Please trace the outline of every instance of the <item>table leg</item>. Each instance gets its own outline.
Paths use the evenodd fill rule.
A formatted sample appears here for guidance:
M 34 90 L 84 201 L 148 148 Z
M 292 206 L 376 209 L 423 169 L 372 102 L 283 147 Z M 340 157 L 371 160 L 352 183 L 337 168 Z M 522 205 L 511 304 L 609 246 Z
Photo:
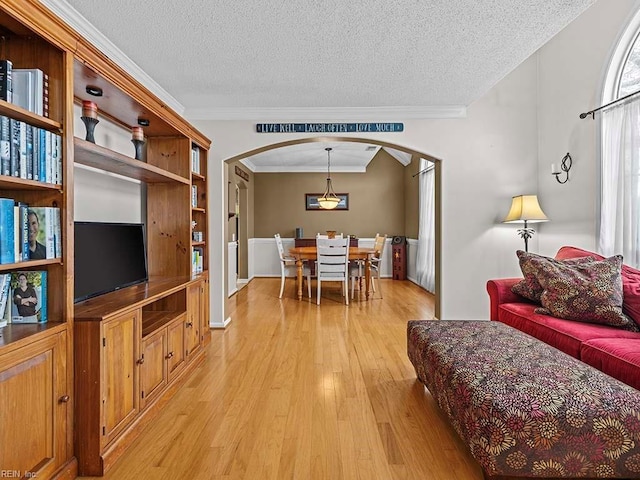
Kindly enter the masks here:
M 366 300 L 370 299 L 369 298 L 369 296 L 371 277 L 371 262 L 369 257 L 367 256 L 366 260 L 365 261 L 365 282 L 366 286 L 365 290 L 366 294 Z
M 302 300 L 302 293 L 303 271 L 303 262 L 300 258 L 296 261 L 297 271 L 297 278 L 298 300 Z

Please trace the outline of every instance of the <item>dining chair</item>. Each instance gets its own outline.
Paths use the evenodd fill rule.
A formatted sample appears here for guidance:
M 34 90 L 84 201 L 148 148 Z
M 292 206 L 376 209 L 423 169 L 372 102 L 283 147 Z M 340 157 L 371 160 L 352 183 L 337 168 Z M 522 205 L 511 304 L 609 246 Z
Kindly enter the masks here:
M 346 305 L 349 305 L 348 285 L 349 277 L 349 238 L 323 239 L 316 239 L 317 251 L 317 264 L 316 268 L 317 282 L 317 304 L 320 305 L 321 291 L 321 286 L 323 281 L 342 282 L 343 295 L 345 299 Z
M 279 298 L 282 298 L 287 273 L 291 276 L 291 272 L 297 279 L 297 272 L 296 259 L 292 257 L 285 255 L 283 244 L 280 234 L 276 234 L 274 235 L 280 259 L 281 273 L 281 284 Z M 303 279 L 306 275 L 307 281 L 309 298 L 311 298 L 311 285 L 310 281 L 311 273 L 309 267 L 303 264 Z
M 380 278 L 381 263 L 382 263 L 384 248 L 386 244 L 387 235 L 382 236 L 377 233 L 375 238 L 374 245 L 374 250 L 376 253 L 372 256 L 370 260 L 371 276 L 371 283 L 373 292 L 376 293 L 376 289 L 375 280 L 379 282 Z M 380 284 L 378 284 L 378 289 L 380 292 L 380 298 L 382 298 L 382 294 Z
M 360 280 L 364 275 L 364 264 L 362 260 L 351 260 L 349 263 L 349 275 L 351 282 L 351 299 L 354 299 L 355 291 L 355 287 L 357 283 L 359 285 Z M 360 286 L 357 287 L 360 289 Z

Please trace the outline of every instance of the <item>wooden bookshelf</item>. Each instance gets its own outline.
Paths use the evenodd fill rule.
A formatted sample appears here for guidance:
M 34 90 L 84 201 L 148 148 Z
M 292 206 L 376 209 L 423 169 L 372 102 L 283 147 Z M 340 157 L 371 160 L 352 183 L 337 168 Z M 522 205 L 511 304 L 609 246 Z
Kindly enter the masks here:
M 46 183 L 37 181 L 2 175 L 0 175 L 0 190 L 31 190 L 36 191 L 40 190 L 59 191 L 63 189 L 62 185 Z
M 66 330 L 66 324 L 62 322 L 49 321 L 45 323 L 31 324 L 10 324 L 3 328 L 0 334 L 0 347 L 7 347 L 11 345 L 15 345 L 24 340 L 33 340 L 33 336 L 44 332 L 49 333 L 55 333 Z M 3 354 L 5 354 L 8 350 L 6 348 Z
M 192 249 L 197 248 L 203 253 L 203 269 L 206 273 L 208 269 L 208 253 L 206 248 L 207 240 L 206 236 L 208 223 L 207 208 L 207 150 L 202 148 L 196 144 L 192 144 L 192 156 L 196 150 L 195 165 L 197 172 L 192 167 L 191 176 L 191 182 L 197 189 L 198 194 L 197 205 L 191 209 L 191 221 L 196 224 L 192 231 L 191 245 Z M 194 238 L 193 231 L 201 232 L 203 238 L 201 240 Z
M 127 156 L 79 138 L 75 137 L 74 141 L 75 155 L 74 159 L 75 163 L 96 168 L 102 170 L 139 180 L 146 183 L 159 183 L 176 182 L 188 185 L 190 180 L 162 169 L 155 166 Z
M 72 478 L 76 471 L 73 448 L 74 391 L 73 386 L 73 225 L 72 147 L 69 142 L 72 129 L 72 81 L 69 70 L 72 54 L 53 39 L 66 36 L 64 29 L 39 2 L 31 0 L 20 1 L 10 0 L 0 5 L 0 26 L 3 38 L 3 50 L 15 68 L 38 68 L 49 75 L 49 117 L 39 115 L 0 99 L 0 115 L 62 136 L 61 184 L 57 185 L 16 177 L 0 176 L 0 196 L 26 203 L 32 207 L 59 207 L 62 241 L 62 258 L 46 260 L 32 260 L 0 265 L 0 272 L 7 273 L 23 270 L 42 270 L 47 272 L 47 304 L 48 322 L 40 324 L 10 324 L 0 329 L 0 391 L 4 407 L 0 411 L 0 432 L 21 432 L 20 439 L 0 445 L 0 462 L 4 471 L 21 471 L 23 475 L 45 479 L 59 475 L 63 478 Z
M 50 265 L 62 265 L 63 262 L 61 258 L 56 258 L 52 259 L 30 260 L 16 263 L 6 264 L 0 264 L 0 272 L 14 271 L 19 270 L 30 270 L 36 267 L 44 267 Z
M 17 120 L 23 121 L 34 126 L 47 130 L 60 133 L 62 130 L 62 124 L 49 118 L 38 115 L 27 110 L 19 106 L 0 99 L 0 115 L 8 116 Z
M 62 136 L 62 183 L 58 185 L 0 175 L 0 196 L 40 207 L 57 206 L 61 214 L 62 258 L 18 262 L 0 266 L 3 273 L 26 269 L 48 271 L 48 323 L 29 325 L 12 324 L 0 329 L 0 394 L 5 401 L 0 413 L 0 431 L 22 432 L 15 442 L 0 444 L 0 464 L 3 470 L 27 472 L 38 479 L 68 479 L 80 475 L 101 475 L 108 470 L 146 424 L 201 361 L 208 338 L 209 311 L 207 234 L 207 157 L 210 141 L 125 71 L 45 8 L 38 0 L 6 0 L 0 7 L 0 30 L 4 39 L 3 50 L 15 68 L 38 68 L 49 75 L 49 113 L 46 118 L 0 99 L 0 114 Z M 74 304 L 74 186 L 73 163 L 135 179 L 145 184 L 147 259 L 150 281 Z M 74 136 L 75 106 L 84 99 L 96 102 L 100 119 L 128 129 L 146 119 L 144 162 Z M 202 249 L 204 258 L 202 274 L 192 273 L 192 248 Z M 199 172 L 192 172 L 191 154 L 194 147 L 200 155 Z M 192 185 L 198 187 L 198 204 L 193 210 L 190 201 Z M 93 97 L 87 93 L 87 86 L 102 88 L 103 97 Z M 195 242 L 192 233 L 192 221 L 205 237 Z

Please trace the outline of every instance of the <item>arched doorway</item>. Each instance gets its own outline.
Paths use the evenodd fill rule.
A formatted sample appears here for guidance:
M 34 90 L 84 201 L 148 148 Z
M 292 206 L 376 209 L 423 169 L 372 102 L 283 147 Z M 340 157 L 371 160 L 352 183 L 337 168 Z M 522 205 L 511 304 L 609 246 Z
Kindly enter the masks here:
M 227 166 L 235 163 L 237 168 L 238 162 L 261 153 L 296 145 L 317 142 L 345 142 L 375 145 L 405 153 L 417 163 L 421 158 L 433 163 L 435 196 L 435 207 L 432 213 L 435 220 L 435 309 L 435 314 L 439 319 L 440 313 L 440 287 L 441 277 L 440 268 L 441 260 L 440 249 L 441 227 L 441 201 L 441 160 L 425 153 L 397 144 L 385 141 L 366 138 L 336 137 L 312 137 L 269 144 L 228 158 L 224 161 Z M 230 178 L 233 169 L 228 169 Z M 421 172 L 416 172 L 415 177 Z

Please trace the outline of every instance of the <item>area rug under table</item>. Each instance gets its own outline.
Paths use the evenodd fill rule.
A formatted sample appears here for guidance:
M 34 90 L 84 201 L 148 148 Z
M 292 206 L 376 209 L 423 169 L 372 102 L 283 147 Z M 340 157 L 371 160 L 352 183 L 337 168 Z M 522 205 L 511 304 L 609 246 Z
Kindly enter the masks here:
M 640 392 L 532 337 L 499 322 L 481 321 L 442 321 L 416 320 L 407 323 L 408 357 L 415 368 L 418 379 L 426 386 L 483 469 L 486 476 L 548 477 L 555 478 L 640 478 Z

